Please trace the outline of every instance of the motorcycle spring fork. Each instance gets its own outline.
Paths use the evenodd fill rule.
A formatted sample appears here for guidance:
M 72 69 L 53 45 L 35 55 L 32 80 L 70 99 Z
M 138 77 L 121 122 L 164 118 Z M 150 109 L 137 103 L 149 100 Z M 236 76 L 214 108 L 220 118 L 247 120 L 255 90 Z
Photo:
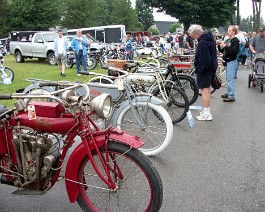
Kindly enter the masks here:
M 87 131 L 82 133 L 80 136 L 85 147 L 86 148 L 88 157 L 93 168 L 98 175 L 104 183 L 106 183 L 110 189 L 114 190 L 116 189 L 116 185 L 111 176 L 110 173 L 109 167 L 106 162 L 107 162 L 104 158 L 102 154 L 101 154 L 96 142 L 89 124 L 90 122 L 93 123 L 89 116 L 84 116 L 82 117 L 80 116 L 81 119 L 83 119 L 81 123 L 83 129 L 87 129 Z M 104 171 L 106 175 L 106 178 L 101 172 L 98 168 L 94 159 L 87 141 L 87 137 L 90 137 L 90 139 L 95 147 L 95 150 L 102 166 Z M 108 159 L 108 152 L 106 155 L 107 161 Z M 105 142 L 106 148 L 107 151 L 107 142 Z

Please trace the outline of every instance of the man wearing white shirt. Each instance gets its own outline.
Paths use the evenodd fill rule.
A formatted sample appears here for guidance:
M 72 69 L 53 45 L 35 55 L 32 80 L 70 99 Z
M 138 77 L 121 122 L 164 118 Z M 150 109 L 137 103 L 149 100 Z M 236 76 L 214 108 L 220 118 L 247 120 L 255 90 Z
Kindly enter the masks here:
M 60 71 L 60 75 L 63 77 L 65 77 L 65 65 L 67 61 L 67 54 L 66 50 L 68 49 L 68 43 L 67 39 L 63 36 L 62 30 L 58 30 L 58 36 L 55 40 L 54 43 L 54 49 L 55 55 L 57 59 L 58 66 Z

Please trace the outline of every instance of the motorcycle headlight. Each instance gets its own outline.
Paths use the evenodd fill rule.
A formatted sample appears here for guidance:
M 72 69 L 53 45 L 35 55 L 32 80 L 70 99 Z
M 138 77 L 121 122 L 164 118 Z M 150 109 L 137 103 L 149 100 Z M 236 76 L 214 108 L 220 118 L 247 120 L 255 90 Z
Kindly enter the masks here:
M 112 97 L 108 94 L 104 93 L 94 98 L 91 102 L 92 109 L 94 110 L 99 117 L 105 119 L 109 117 L 111 113 L 113 106 Z

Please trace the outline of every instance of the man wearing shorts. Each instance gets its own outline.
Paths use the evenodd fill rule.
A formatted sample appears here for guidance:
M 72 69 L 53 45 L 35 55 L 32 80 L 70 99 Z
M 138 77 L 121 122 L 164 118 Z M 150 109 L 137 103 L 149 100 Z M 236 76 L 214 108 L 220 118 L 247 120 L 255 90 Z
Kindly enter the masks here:
M 207 31 L 204 32 L 200 25 L 192 25 L 189 29 L 189 34 L 192 39 L 198 39 L 198 46 L 196 49 L 195 59 L 194 64 L 197 75 L 197 82 L 198 86 L 201 90 L 203 103 L 203 107 L 204 107 L 199 116 L 196 117 L 197 120 L 202 121 L 212 121 L 212 116 L 210 112 L 210 99 L 211 93 L 210 86 L 212 83 L 218 65 L 217 60 L 217 56 L 216 43 L 214 38 L 211 32 Z
M 62 31 L 63 30 L 58 30 L 58 37 L 55 39 L 54 44 L 54 50 L 55 56 L 57 59 L 57 61 L 60 73 L 61 76 L 63 77 L 67 76 L 65 74 L 65 65 L 67 61 L 67 54 L 66 50 L 68 49 L 68 43 L 67 38 L 64 37 Z

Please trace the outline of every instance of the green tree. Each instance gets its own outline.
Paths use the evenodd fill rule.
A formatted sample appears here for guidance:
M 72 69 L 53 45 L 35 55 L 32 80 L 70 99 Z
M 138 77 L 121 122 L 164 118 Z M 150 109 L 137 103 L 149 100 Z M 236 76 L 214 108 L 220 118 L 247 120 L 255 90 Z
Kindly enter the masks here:
M 8 37 L 7 36 L 9 29 L 9 13 L 10 5 L 8 0 L 0 0 L 0 6 L 1 4 L 0 11 L 0 21 L 1 19 L 0 26 L 0 38 L 4 37 Z
M 150 36 L 155 35 L 159 35 L 160 33 L 160 31 L 156 28 L 150 27 L 148 30 L 149 37 Z
M 168 14 L 178 19 L 182 23 L 184 24 L 184 30 L 187 31 L 188 27 L 193 23 L 199 24 L 205 27 L 209 28 L 218 26 L 222 25 L 231 19 L 233 13 L 234 14 L 236 9 L 235 4 L 235 0 L 205 0 L 201 1 L 195 0 L 166 0 L 168 1 L 160 0 L 144 0 L 147 4 L 151 4 L 152 8 L 153 7 L 159 8 L 159 11 L 163 11 Z
M 138 20 L 142 23 L 143 27 L 143 30 L 148 30 L 154 23 L 153 8 L 149 5 L 143 2 L 145 1 L 141 0 L 136 0 L 136 5 L 135 9 L 136 11 L 138 16 Z
M 53 27 L 60 23 L 61 18 L 64 5 L 62 1 L 56 0 L 12 0 L 10 11 L 10 26 L 15 30 L 47 30 L 51 27 Z
M 129 0 L 113 0 L 112 5 L 113 10 L 110 17 L 112 22 L 112 24 L 121 24 L 125 25 L 126 29 L 126 30 L 130 31 L 141 30 L 143 26 L 142 25 L 138 20 L 136 10 L 133 9 L 131 5 L 131 1 Z
M 83 28 L 95 26 L 97 25 L 97 19 L 95 19 L 98 9 L 97 0 L 90 0 L 89 2 L 86 0 L 67 0 L 66 3 L 66 8 L 63 22 L 63 26 L 67 28 Z
M 176 29 L 181 28 L 181 24 L 178 22 L 174 23 L 169 27 L 169 32 L 173 33 L 176 32 Z
M 110 16 L 109 9 L 110 9 L 108 4 L 109 2 L 109 0 L 97 0 L 96 8 L 95 12 L 94 19 L 96 22 L 96 26 L 100 26 L 109 25 L 111 24 L 109 16 Z

